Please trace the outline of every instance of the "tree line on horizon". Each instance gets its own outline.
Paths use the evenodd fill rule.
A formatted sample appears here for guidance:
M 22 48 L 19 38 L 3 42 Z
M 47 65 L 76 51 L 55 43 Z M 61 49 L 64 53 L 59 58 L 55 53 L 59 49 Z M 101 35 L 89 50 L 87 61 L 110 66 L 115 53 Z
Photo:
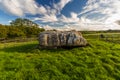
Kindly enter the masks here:
M 0 38 L 13 38 L 20 37 L 18 38 L 27 37 L 25 38 L 32 37 L 37 37 L 40 32 L 44 31 L 44 29 L 43 28 L 39 28 L 39 25 L 33 22 L 28 19 L 26 19 L 18 18 L 14 20 L 9 24 L 11 25 L 4 25 L 0 24 Z

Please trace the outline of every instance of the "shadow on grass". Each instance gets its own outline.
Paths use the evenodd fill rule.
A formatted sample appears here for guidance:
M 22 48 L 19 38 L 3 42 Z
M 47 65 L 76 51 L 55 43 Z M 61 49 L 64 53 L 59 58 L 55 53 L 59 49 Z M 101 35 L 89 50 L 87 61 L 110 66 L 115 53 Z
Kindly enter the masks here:
M 11 53 L 15 52 L 24 53 L 32 52 L 30 51 L 37 48 L 35 47 L 39 46 L 36 44 L 24 44 L 26 45 L 15 46 L 9 47 L 5 47 L 1 49 L 0 50 L 0 51 L 9 52 L 13 52 Z
M 65 51 L 69 51 L 75 48 L 79 48 L 79 49 L 82 47 L 66 47 L 52 48 L 38 48 L 38 44 L 36 43 L 32 43 L 30 44 L 19 45 L 17 46 L 5 47 L 1 49 L 0 50 L 1 51 L 9 53 L 9 52 L 12 53 L 16 52 L 21 53 L 48 53 L 48 52 L 52 53 L 56 53 Z
M 81 50 L 85 47 L 89 47 L 89 45 L 85 46 L 73 46 L 75 47 L 72 46 L 68 47 L 70 46 L 65 46 L 59 47 L 55 48 L 57 47 L 53 47 L 49 48 L 51 47 L 45 47 L 47 48 L 43 47 L 45 48 L 40 47 L 35 50 L 37 50 L 42 52 L 46 52 L 47 54 L 47 52 L 54 53 L 61 53 L 65 51 L 69 51 L 70 52 L 74 50 L 75 49 Z
M 43 53 L 47 52 L 54 53 L 64 51 L 68 49 L 59 48 L 59 49 L 50 48 L 52 49 L 46 48 L 38 48 L 38 44 L 36 44 L 32 43 L 34 44 L 29 44 L 21 45 L 17 46 L 5 47 L 1 49 L 0 48 L 0 53 L 1 51 L 5 52 L 10 53 L 8 52 L 12 53 L 16 52 L 21 53 L 38 53 L 45 52 Z

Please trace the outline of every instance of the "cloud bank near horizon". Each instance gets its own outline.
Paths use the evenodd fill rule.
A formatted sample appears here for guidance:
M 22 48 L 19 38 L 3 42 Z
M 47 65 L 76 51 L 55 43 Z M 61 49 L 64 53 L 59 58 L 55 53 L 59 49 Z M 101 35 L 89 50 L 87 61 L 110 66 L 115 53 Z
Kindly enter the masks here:
M 61 12 L 68 4 L 73 2 L 75 0 L 60 0 L 59 2 L 55 3 L 54 4 L 54 0 L 51 3 L 52 6 L 47 5 L 43 6 L 42 4 L 39 4 L 35 1 L 37 0 L 0 0 L 0 9 L 5 12 L 9 14 L 14 15 L 20 17 L 26 17 L 27 15 L 31 15 L 35 17 L 30 17 L 31 20 L 35 21 L 40 22 L 41 26 L 43 23 L 45 27 L 46 26 L 50 28 L 63 29 L 69 29 L 86 30 L 98 30 L 115 29 L 120 29 L 120 26 L 115 23 L 115 21 L 120 20 L 120 1 L 118 0 L 88 0 L 86 4 L 83 6 L 82 11 L 76 12 L 72 11 L 69 13 L 70 15 L 71 16 L 67 17 L 63 14 Z M 39 16 L 34 16 L 37 15 Z M 79 3 L 78 4 L 79 6 Z

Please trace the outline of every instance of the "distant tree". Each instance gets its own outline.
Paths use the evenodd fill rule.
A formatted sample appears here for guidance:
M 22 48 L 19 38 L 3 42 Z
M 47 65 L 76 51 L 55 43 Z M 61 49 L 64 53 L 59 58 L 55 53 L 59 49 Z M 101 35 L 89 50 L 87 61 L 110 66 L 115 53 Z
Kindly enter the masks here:
M 25 37 L 26 36 L 24 32 L 20 29 L 16 27 L 11 27 L 11 25 L 8 29 L 8 35 L 7 33 L 8 37 L 8 38 L 12 38 L 21 37 Z
M 0 24 L 0 38 L 6 38 L 7 37 L 7 33 L 8 31 L 6 27 L 6 26 Z
M 26 37 L 33 37 L 33 36 L 37 36 L 41 31 L 44 31 L 44 29 L 43 28 L 39 28 L 39 25 L 35 23 L 33 21 L 31 21 L 29 19 L 22 19 L 22 18 L 18 18 L 12 21 L 12 22 L 10 23 L 11 24 L 11 27 L 18 27 L 13 30 L 14 31 L 14 33 L 9 33 L 9 37 L 11 34 L 12 36 L 19 36 L 18 34 L 21 34 L 21 37 L 23 33 L 26 35 Z M 18 30 L 14 31 L 16 29 L 19 28 L 19 31 Z M 18 33 L 16 31 L 18 31 Z M 22 31 L 22 33 L 20 33 Z
M 25 26 L 29 27 L 34 26 L 39 26 L 37 24 L 32 21 L 31 21 L 28 19 L 16 18 L 18 19 L 13 20 L 10 24 L 13 26 L 20 26 L 18 27 Z
M 34 35 L 34 37 L 38 36 L 39 33 L 45 30 L 43 28 L 39 28 L 35 26 L 30 26 L 32 27 L 27 27 L 25 28 L 26 32 L 26 36 L 29 37 L 33 37 Z

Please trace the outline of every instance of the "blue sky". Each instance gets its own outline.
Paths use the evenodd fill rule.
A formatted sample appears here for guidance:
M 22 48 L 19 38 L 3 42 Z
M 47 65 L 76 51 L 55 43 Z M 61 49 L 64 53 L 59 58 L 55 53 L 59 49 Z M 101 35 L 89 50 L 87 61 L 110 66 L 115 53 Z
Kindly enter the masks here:
M 0 0 L 0 24 L 9 24 L 9 22 L 15 19 L 20 17 L 23 18 L 27 18 L 37 23 L 47 29 L 53 29 L 51 28 L 60 29 L 66 30 L 67 29 L 86 30 L 96 30 L 115 29 L 120 29 L 120 26 L 115 23 L 115 21 L 120 20 L 120 1 L 118 0 Z

